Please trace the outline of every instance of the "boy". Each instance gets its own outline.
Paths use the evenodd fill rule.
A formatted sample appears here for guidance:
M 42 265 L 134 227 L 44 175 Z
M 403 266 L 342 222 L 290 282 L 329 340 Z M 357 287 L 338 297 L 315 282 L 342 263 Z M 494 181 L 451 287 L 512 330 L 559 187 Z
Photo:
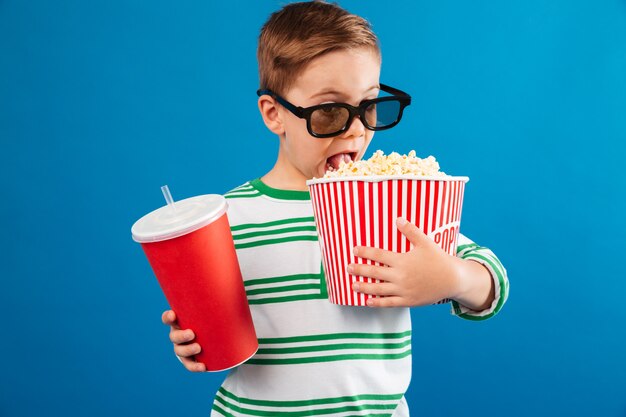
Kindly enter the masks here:
M 289 4 L 271 16 L 262 29 L 258 49 L 260 80 L 258 107 L 268 129 L 278 136 L 280 144 L 275 166 L 268 173 L 227 193 L 230 223 L 260 345 L 258 353 L 229 374 L 216 396 L 211 416 L 280 415 L 291 411 L 295 415 L 384 415 L 398 417 L 409 416 L 404 394 L 411 378 L 411 330 L 409 306 L 429 305 L 444 299 L 452 300 L 454 314 L 473 320 L 489 318 L 500 310 L 509 292 L 505 270 L 493 253 L 460 235 L 457 257 L 449 256 L 414 226 L 398 218 L 398 229 L 410 239 L 414 248 L 403 255 L 365 247 L 354 248 L 359 257 L 380 261 L 388 266 L 349 265 L 350 273 L 382 279 L 383 283 L 355 285 L 354 291 L 387 296 L 373 299 L 370 307 L 397 307 L 384 309 L 333 305 L 328 301 L 311 204 L 305 180 L 322 176 L 329 167 L 337 167 L 342 160 L 359 160 L 364 154 L 376 130 L 394 126 L 401 116 L 400 106 L 378 103 L 375 111 L 360 103 L 377 98 L 381 91 L 406 98 L 402 92 L 379 83 L 381 57 L 377 39 L 366 21 L 332 4 L 313 2 Z M 173 310 L 163 312 L 163 322 L 171 327 L 170 336 L 176 354 L 188 371 L 204 372 L 204 365 L 192 359 L 200 350 L 191 330 L 179 330 Z M 384 111 L 398 113 L 389 119 L 371 122 L 371 114 Z

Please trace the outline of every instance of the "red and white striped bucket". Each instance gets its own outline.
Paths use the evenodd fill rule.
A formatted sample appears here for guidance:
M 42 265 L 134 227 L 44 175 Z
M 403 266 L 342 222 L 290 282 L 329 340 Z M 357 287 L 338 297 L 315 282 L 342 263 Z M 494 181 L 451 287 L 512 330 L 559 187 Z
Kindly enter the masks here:
M 356 246 L 369 246 L 402 253 L 411 250 L 411 243 L 396 228 L 396 219 L 401 216 L 416 225 L 438 244 L 450 255 L 455 255 L 459 231 L 465 183 L 469 181 L 469 177 L 419 177 L 405 175 L 389 177 L 369 176 L 315 179 L 307 181 L 310 192 L 319 239 L 330 302 L 335 304 L 357 306 L 365 306 L 369 296 L 351 291 L 352 282 L 379 282 L 373 279 L 348 274 L 346 268 L 351 263 L 381 264 L 353 256 L 352 249 Z

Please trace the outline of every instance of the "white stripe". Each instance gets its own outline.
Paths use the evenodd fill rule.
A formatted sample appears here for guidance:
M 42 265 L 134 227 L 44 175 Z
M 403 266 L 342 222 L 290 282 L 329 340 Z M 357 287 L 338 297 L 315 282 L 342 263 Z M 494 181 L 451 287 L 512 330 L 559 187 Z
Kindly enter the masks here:
M 465 188 L 465 183 L 461 182 L 460 185 L 460 196 L 459 201 L 457 218 L 460 223 L 462 212 L 463 200 Z
M 419 221 L 419 227 L 425 234 L 426 232 L 424 229 L 425 207 L 425 185 L 422 181 L 420 188 L 420 200 Z
M 398 180 L 392 180 L 392 197 L 391 212 L 389 215 L 391 220 L 392 240 L 390 247 L 393 252 L 398 252 L 397 232 L 397 228 L 395 222 L 396 213 L 398 212 Z
M 374 201 L 370 197 L 370 187 L 371 183 L 365 183 L 364 188 L 365 192 L 364 193 L 365 197 L 364 201 L 365 211 L 365 235 L 366 233 L 365 240 L 365 246 L 371 246 L 374 244 L 370 240 L 370 231 L 374 224 L 370 224 L 370 219 L 371 201 Z M 368 265 L 372 265 L 372 261 L 366 258 L 365 263 Z M 370 283 L 371 279 L 367 278 L 363 280 Z
M 331 183 L 324 184 L 319 184 L 323 191 L 325 206 L 325 218 L 328 228 L 328 242 L 329 254 L 327 260 L 328 265 L 327 276 L 331 285 L 327 288 L 332 292 L 332 302 L 338 303 L 338 297 L 336 285 L 336 275 L 334 262 L 331 261 L 335 256 L 335 250 L 333 245 L 333 241 L 331 237 L 333 233 L 333 224 L 330 219 L 334 218 L 334 214 L 331 208 L 332 204 L 330 200 L 330 191 Z
M 315 284 L 319 283 L 319 279 L 310 278 L 312 279 L 305 279 L 290 281 L 284 281 L 272 283 L 260 284 L 246 284 L 246 289 L 249 290 L 255 289 L 253 290 L 262 289 L 275 288 L 287 286 L 309 284 Z
M 245 190 L 251 190 L 255 188 L 247 182 L 246 184 L 244 184 L 231 190 L 232 193 L 232 191 Z
M 428 224 L 427 230 L 424 230 L 424 234 L 428 234 L 432 229 L 432 223 L 431 218 L 433 214 L 433 197 L 434 193 L 433 186 L 433 181 L 428 181 L 428 193 L 426 196 L 426 207 L 428 207 L 428 215 L 427 219 L 425 214 L 424 217 Z
M 237 239 L 237 236 L 244 235 L 250 233 L 270 231 L 296 227 L 315 227 L 315 220 L 309 221 L 304 221 L 267 226 L 256 226 L 248 227 L 244 229 L 237 230 L 233 233 L 233 237 Z M 308 232 L 307 230 L 302 232 Z
M 402 216 L 405 220 L 407 218 L 408 206 L 409 202 L 408 201 L 408 180 L 402 180 L 402 193 L 403 197 L 402 210 Z M 407 244 L 407 240 L 403 234 L 401 238 L 401 242 L 400 253 L 404 253 L 408 251 Z
M 417 197 L 417 187 L 416 189 L 417 181 L 415 180 L 411 180 L 412 186 L 412 196 L 411 209 L 410 222 L 413 224 L 417 224 L 417 203 L 416 205 Z M 407 250 L 411 250 L 413 246 L 411 242 L 409 245 L 409 249 Z
M 247 296 L 248 300 L 257 300 L 271 298 L 292 296 L 299 295 L 309 295 L 311 294 L 316 295 L 320 294 L 319 288 L 312 288 L 314 289 L 300 290 L 295 290 L 275 292 L 269 293 L 259 294 L 255 294 L 251 296 Z
M 339 234 L 337 234 L 336 239 L 341 246 L 340 253 L 341 257 L 339 275 L 342 291 L 342 296 L 347 304 L 351 304 L 351 296 L 346 279 L 346 243 L 345 239 L 339 239 Z M 345 201 L 341 183 L 338 183 L 337 190 L 338 213 L 339 217 L 339 233 L 343 235 L 345 230 L 345 221 L 343 214 L 344 201 Z
M 286 343 L 279 342 L 277 343 L 260 343 L 258 347 L 265 348 L 290 348 L 297 347 L 316 346 L 349 343 L 364 343 L 369 344 L 392 343 L 402 343 L 411 340 L 411 334 L 405 336 L 394 338 L 386 337 L 388 338 L 367 338 L 349 337 L 333 339 L 290 342 Z
M 252 190 L 234 190 L 227 193 L 225 195 L 231 196 L 232 195 L 253 195 L 260 194 L 260 192 L 254 189 L 250 189 Z
M 238 239 L 235 242 L 236 245 L 239 245 L 254 242 L 277 239 L 299 236 L 308 236 L 317 237 L 317 232 L 313 231 L 300 231 L 296 232 L 281 233 L 268 235 L 257 236 L 248 238 Z
M 393 410 L 376 410 L 369 408 L 368 406 L 379 404 L 386 404 L 393 405 L 400 401 L 398 400 L 373 400 L 368 400 L 346 401 L 336 403 L 320 404 L 297 406 L 282 406 L 276 407 L 243 403 L 237 404 L 240 407 L 256 411 L 277 412 L 301 412 L 311 410 L 321 410 L 348 407 L 351 406 L 361 406 L 368 407 L 366 410 L 362 410 L 365 414 L 358 414 L 361 415 L 369 415 L 373 412 L 377 412 L 381 413 L 386 412 L 386 414 L 392 413 Z M 225 396 L 220 392 L 216 394 L 229 404 L 235 404 L 236 400 L 230 398 Z M 333 416 L 339 415 L 343 415 L 346 413 L 352 414 L 358 411 L 350 411 L 337 414 L 333 413 Z M 218 404 L 222 407 L 222 402 Z
M 358 195 L 358 183 L 355 183 L 353 189 L 353 198 L 355 206 L 355 217 L 356 239 L 359 245 L 362 245 L 363 243 L 360 231 L 362 225 L 366 220 L 361 217 L 359 200 Z M 358 304 L 364 307 L 365 303 L 365 296 L 362 292 L 358 296 Z M 355 257 L 355 263 L 362 263 L 362 258 Z M 364 281 L 362 275 L 355 278 L 360 282 Z M 365 199 L 366 206 L 369 200 Z M 366 187 L 363 188 L 366 190 Z
M 347 181 L 344 184 L 344 200 L 346 203 L 347 229 L 347 240 L 348 244 L 346 256 L 347 261 L 345 265 L 347 269 L 347 265 L 354 262 L 354 256 L 352 250 L 355 244 L 353 240 L 351 231 L 353 230 L 352 205 L 350 197 L 350 193 L 349 189 L 350 185 Z M 352 291 L 351 284 L 354 279 L 354 276 L 349 275 L 346 270 L 345 274 L 348 280 L 348 286 L 349 284 L 348 292 L 350 300 L 350 304 L 358 304 L 358 300 L 352 300 L 352 298 L 357 295 Z
M 373 232 L 374 240 L 374 247 L 379 248 L 381 247 L 379 232 L 379 214 L 380 208 L 378 204 L 378 187 L 377 183 L 372 183 L 374 197 L 372 201 L 374 202 L 373 207 L 371 207 L 373 213 L 374 223 L 374 234 Z M 369 283 L 377 282 L 377 280 L 372 278 L 368 278 Z M 380 265 L 377 261 L 372 261 L 372 265 Z M 376 298 L 375 294 L 372 298 Z
M 326 187 L 324 184 L 316 184 L 316 193 L 320 199 L 318 205 L 321 211 L 324 212 L 320 217 L 322 221 L 325 239 L 324 241 L 325 247 L 324 257 L 325 267 L 325 276 L 327 287 L 328 296 L 330 301 L 334 302 L 335 298 L 334 293 L 334 287 L 331 283 L 332 273 L 329 260 L 332 255 L 332 250 L 330 242 L 330 228 L 329 223 Z M 326 206 L 326 210 L 324 210 L 324 206 Z
M 436 205 L 437 211 L 436 209 L 435 225 L 434 229 L 435 231 L 439 227 L 441 219 L 441 209 L 443 197 L 443 188 L 444 182 L 438 182 L 439 191 L 438 194 L 438 199 L 436 203 Z
M 390 250 L 390 242 L 388 242 L 388 222 L 387 220 L 389 215 L 390 215 L 388 207 L 389 182 L 384 182 L 382 189 L 382 216 L 381 218 L 383 222 L 383 226 L 382 233 L 383 233 L 382 240 L 382 248 L 386 250 Z
M 256 359 L 292 359 L 315 358 L 330 356 L 345 355 L 357 355 L 361 354 L 382 355 L 400 354 L 405 353 L 411 350 L 411 345 L 409 344 L 403 347 L 394 349 L 375 348 L 377 349 L 363 348 L 344 349 L 340 348 L 331 350 L 327 350 L 308 352 L 302 352 L 286 353 L 282 352 L 276 353 L 258 353 L 253 357 Z M 333 344 L 321 345 L 322 346 L 333 346 Z M 271 348 L 276 348 L 275 346 Z M 281 349 L 282 347 L 277 348 Z
M 340 275 L 339 269 L 338 262 L 333 261 L 339 258 L 339 246 L 337 241 L 336 236 L 338 236 L 338 225 L 337 210 L 335 204 L 335 194 L 334 187 L 331 182 L 329 185 L 330 190 L 330 194 L 331 214 L 334 220 L 333 235 L 335 238 L 333 240 L 335 248 L 336 246 L 337 253 L 333 253 L 332 263 L 333 265 L 333 282 L 338 292 L 337 302 L 342 304 L 346 303 L 343 294 L 343 288 L 342 283 L 340 279 L 341 273 Z

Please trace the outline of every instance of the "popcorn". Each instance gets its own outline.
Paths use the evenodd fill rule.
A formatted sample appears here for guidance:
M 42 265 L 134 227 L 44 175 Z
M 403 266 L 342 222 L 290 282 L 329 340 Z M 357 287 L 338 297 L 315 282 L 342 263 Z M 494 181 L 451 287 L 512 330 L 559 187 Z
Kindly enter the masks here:
M 448 177 L 445 173 L 440 171 L 439 164 L 433 156 L 429 156 L 424 159 L 416 157 L 416 153 L 413 149 L 406 155 L 401 155 L 394 151 L 386 157 L 382 150 L 377 150 L 370 159 L 366 160 L 346 162 L 342 161 L 336 170 L 331 169 L 325 172 L 324 178 L 331 178 L 355 176 L 371 176 L 375 175 L 380 176 L 409 175 L 435 177 Z

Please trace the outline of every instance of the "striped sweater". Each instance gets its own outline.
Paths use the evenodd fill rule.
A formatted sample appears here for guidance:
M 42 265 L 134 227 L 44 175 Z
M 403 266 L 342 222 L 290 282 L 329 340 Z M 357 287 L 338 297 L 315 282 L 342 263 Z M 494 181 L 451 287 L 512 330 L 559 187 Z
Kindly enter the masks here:
M 229 373 L 216 395 L 211 416 L 287 416 L 383 416 L 404 417 L 409 415 L 404 395 L 411 379 L 411 322 L 408 308 L 379 309 L 334 305 L 329 302 L 323 271 L 320 251 L 309 193 L 305 191 L 289 191 L 274 189 L 255 179 L 225 194 L 229 206 L 228 215 L 255 327 L 259 341 L 259 350 L 252 358 Z M 508 291 L 506 272 L 494 254 L 460 235 L 457 256 L 477 260 L 489 269 L 495 282 L 496 298 L 489 309 L 476 313 L 452 301 L 452 313 L 467 319 L 482 320 L 496 314 L 505 302 Z

